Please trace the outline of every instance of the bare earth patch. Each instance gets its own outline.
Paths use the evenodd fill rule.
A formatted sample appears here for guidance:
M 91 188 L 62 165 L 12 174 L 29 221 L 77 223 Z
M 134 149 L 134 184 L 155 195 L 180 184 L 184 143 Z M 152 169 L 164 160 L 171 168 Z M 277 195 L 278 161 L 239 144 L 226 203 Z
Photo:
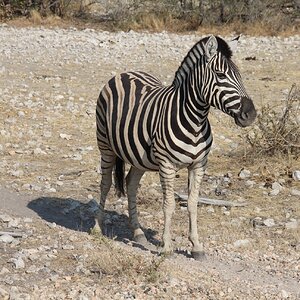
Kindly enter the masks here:
M 187 209 L 178 203 L 173 222 L 173 241 L 176 251 L 172 257 L 162 257 L 158 255 L 163 223 L 162 198 L 158 177 L 155 173 L 147 173 L 141 181 L 138 203 L 141 223 L 149 240 L 149 244 L 146 248 L 133 243 L 128 227 L 126 199 L 117 199 L 112 189 L 107 204 L 106 238 L 87 234 L 92 225 L 100 178 L 98 153 L 95 135 L 95 104 L 101 87 L 114 73 L 131 70 L 143 70 L 158 76 L 166 84 L 170 83 L 179 64 L 187 52 L 200 36 L 163 33 L 156 34 L 128 32 L 111 33 L 103 31 L 67 29 L 21 28 L 0 26 L 0 232 L 0 299 L 300 299 L 300 183 L 292 173 L 300 170 L 300 160 L 292 157 L 259 157 L 245 146 L 245 131 L 235 126 L 230 118 L 212 109 L 210 117 L 214 134 L 214 147 L 210 155 L 208 170 L 203 182 L 201 194 L 206 197 L 248 203 L 243 207 L 199 206 L 199 231 L 207 256 L 206 260 L 197 263 L 190 256 Z M 300 37 L 256 37 L 244 36 L 234 58 L 242 73 L 246 87 L 258 108 L 267 103 L 278 105 L 287 95 L 292 83 L 299 83 L 300 75 L 299 64 Z M 176 192 L 186 193 L 187 182 L 186 170 L 178 172 Z M 2 232 L 14 232 L 17 236 L 12 236 Z

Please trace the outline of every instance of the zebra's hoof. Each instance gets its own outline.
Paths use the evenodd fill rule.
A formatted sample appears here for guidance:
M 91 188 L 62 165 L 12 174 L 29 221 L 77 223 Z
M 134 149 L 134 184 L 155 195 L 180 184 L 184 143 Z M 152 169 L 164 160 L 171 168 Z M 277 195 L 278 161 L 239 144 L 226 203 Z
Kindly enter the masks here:
M 203 251 L 192 251 L 191 253 L 193 258 L 198 261 L 205 260 L 206 258 L 205 252 Z
M 134 239 L 135 242 L 142 245 L 146 245 L 148 242 L 144 234 L 139 234 L 135 236 Z

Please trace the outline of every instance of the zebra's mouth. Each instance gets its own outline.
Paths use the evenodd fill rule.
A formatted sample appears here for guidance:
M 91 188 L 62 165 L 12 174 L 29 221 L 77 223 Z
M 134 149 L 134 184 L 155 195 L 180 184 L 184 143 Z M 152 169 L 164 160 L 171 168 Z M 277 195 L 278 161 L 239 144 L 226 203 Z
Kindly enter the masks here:
M 257 114 L 253 103 L 251 99 L 249 98 L 243 97 L 241 100 L 241 108 L 239 113 L 235 114 L 234 118 L 235 120 L 236 125 L 240 126 L 241 127 L 246 127 L 250 125 L 254 122 L 255 119 Z
M 251 120 L 247 118 L 245 119 L 241 118 L 237 116 L 233 119 L 235 120 L 235 124 L 241 127 L 246 127 L 252 124 L 254 120 L 254 119 L 252 120 L 251 118 Z

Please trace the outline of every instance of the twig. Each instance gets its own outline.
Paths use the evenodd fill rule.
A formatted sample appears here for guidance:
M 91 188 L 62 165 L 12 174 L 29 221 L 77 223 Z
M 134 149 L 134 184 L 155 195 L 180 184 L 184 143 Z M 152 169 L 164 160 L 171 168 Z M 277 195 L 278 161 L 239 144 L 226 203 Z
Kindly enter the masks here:
M 0 231 L 0 236 L 3 235 L 7 234 L 8 235 L 12 236 L 13 237 L 23 237 L 25 234 L 21 232 L 11 232 L 7 231 L 9 232 L 4 231 Z
M 236 202 L 224 200 L 212 199 L 200 197 L 198 199 L 198 204 L 214 205 L 219 206 L 223 206 L 238 207 L 242 207 L 247 205 L 247 203 L 245 202 Z M 176 200 L 187 201 L 188 196 L 186 195 L 175 193 L 174 192 L 175 198 Z

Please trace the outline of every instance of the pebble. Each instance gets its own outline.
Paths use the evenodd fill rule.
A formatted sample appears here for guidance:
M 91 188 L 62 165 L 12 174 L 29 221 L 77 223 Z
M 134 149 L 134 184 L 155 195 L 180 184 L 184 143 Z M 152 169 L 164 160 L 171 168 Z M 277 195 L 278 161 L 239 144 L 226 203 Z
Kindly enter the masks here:
M 300 198 L 300 190 L 296 189 L 291 189 L 290 194 L 293 196 L 299 196 Z
M 0 236 L 0 242 L 7 243 L 12 243 L 14 241 L 14 237 L 10 236 L 12 235 L 6 234 L 4 234 Z
M 243 240 L 238 240 L 234 242 L 233 246 L 236 248 L 247 247 L 250 245 L 250 240 L 246 239 L 241 239 Z
M 149 54 L 154 53 L 159 60 L 176 67 L 195 41 L 199 39 L 199 34 L 192 33 L 179 35 L 163 32 L 158 34 L 129 32 L 110 33 L 103 31 L 35 27 L 31 28 L 16 28 L 1 24 L 0 39 L 6 42 L 0 44 L 0 51 L 4 64 L 0 71 L 7 76 L 12 76 L 16 79 L 0 87 L 0 107 L 4 106 L 5 117 L 1 125 L 0 132 L 1 147 L 0 172 L 3 181 L 22 189 L 26 188 L 30 193 L 35 191 L 54 192 L 51 187 L 63 186 L 58 190 L 71 189 L 69 196 L 74 197 L 86 197 L 86 189 L 97 182 L 88 172 L 93 172 L 92 167 L 77 178 L 78 185 L 72 185 L 74 179 L 57 181 L 57 176 L 48 176 L 57 168 L 74 170 L 88 159 L 95 159 L 93 151 L 84 146 L 95 142 L 94 132 L 95 100 L 93 95 L 97 94 L 108 76 L 113 75 L 130 67 L 148 70 L 168 81 L 172 80 L 172 75 L 165 77 L 162 63 L 155 69 L 147 63 Z M 164 272 L 168 270 L 168 259 L 157 268 L 158 274 L 162 269 L 162 278 L 153 284 L 148 284 L 150 296 L 138 292 L 139 280 L 144 278 L 138 276 L 136 280 L 126 279 L 128 266 L 130 270 L 129 274 L 136 269 L 143 274 L 144 270 L 144 260 L 138 261 L 137 266 L 127 264 L 122 277 L 126 251 L 122 251 L 121 264 L 118 268 L 121 274 L 97 273 L 89 274 L 90 261 L 84 261 L 81 270 L 89 276 L 75 274 L 76 260 L 72 253 L 77 254 L 89 243 L 93 254 L 102 246 L 97 244 L 85 233 L 79 233 L 50 223 L 51 231 L 44 222 L 44 227 L 31 228 L 35 232 L 30 238 L 22 239 L 18 248 L 40 247 L 27 253 L 23 252 L 16 259 L 22 259 L 25 266 L 17 270 L 6 263 L 10 254 L 14 252 L 14 244 L 5 244 L 6 252 L 1 252 L 0 259 L 8 268 L 2 268 L 0 272 L 0 298 L 21 299 L 100 299 L 108 298 L 117 299 L 155 299 L 168 298 L 168 289 L 170 284 L 172 299 L 199 298 L 204 290 L 206 297 L 211 299 L 224 298 L 266 299 L 285 298 L 291 296 L 288 288 L 281 291 L 280 285 L 273 288 L 266 285 L 260 288 L 258 282 L 245 282 L 242 278 L 230 278 L 224 282 L 222 276 L 215 277 L 212 272 L 220 271 L 211 269 L 204 272 L 200 284 L 190 275 L 188 281 L 184 276 L 170 283 L 163 281 Z M 258 64 L 265 60 L 271 63 L 287 57 L 296 63 L 299 55 L 299 35 L 285 38 L 269 37 L 243 37 L 237 59 L 246 51 L 259 58 Z M 210 224 L 203 224 L 217 235 L 214 246 L 206 248 L 210 256 L 215 258 L 217 267 L 219 259 L 228 262 L 229 269 L 233 261 L 231 253 L 217 246 L 222 241 L 221 232 L 218 233 L 213 229 L 215 220 Z M 287 260 L 282 256 L 282 266 L 277 268 L 278 259 L 267 261 L 285 278 L 292 278 L 294 256 L 290 252 Z M 237 219 L 236 223 L 243 228 L 247 222 L 244 208 L 233 208 L 232 215 Z M 244 170 L 238 178 L 245 179 L 245 186 L 254 187 L 251 171 Z M 142 221 L 148 220 L 146 224 L 156 231 L 155 216 L 149 213 L 142 215 Z M 147 273 L 154 270 L 156 255 L 143 253 L 143 257 L 148 258 Z M 178 267 L 185 268 L 190 261 L 184 257 L 176 263 L 176 268 L 172 274 L 176 274 Z M 250 239 L 235 241 L 235 246 L 239 248 L 251 245 Z M 148 195 L 162 199 L 162 194 L 160 188 L 155 187 Z M 245 267 L 256 257 L 256 244 L 250 258 L 245 255 Z M 107 276 L 108 280 L 112 279 L 108 286 L 98 285 L 102 278 L 95 277 Z M 230 143 L 231 148 L 241 146 L 223 136 L 222 143 Z M 268 259 L 278 252 L 274 242 L 274 250 L 271 254 L 259 249 Z M 92 205 L 93 197 L 88 197 L 91 203 L 86 209 L 97 210 L 99 205 Z M 188 242 L 186 229 L 188 225 L 184 225 L 182 243 Z M 295 226 L 295 220 L 290 219 L 292 214 L 287 219 L 287 228 Z M 233 175 L 230 179 L 224 178 L 224 184 L 237 183 Z M 1 224 L 6 228 L 10 221 L 5 216 Z M 202 209 L 212 213 L 220 209 L 206 207 Z M 51 178 L 43 181 L 36 178 L 42 174 Z M 263 230 L 251 231 L 260 239 Z M 76 236 L 77 240 L 68 243 L 68 235 Z M 59 264 L 65 260 L 69 264 L 66 269 Z M 25 227 L 35 226 L 36 218 Z M 82 118 L 88 127 L 80 128 Z M 255 274 L 251 274 L 253 270 L 249 265 L 249 272 L 255 281 Z M 252 67 L 247 63 L 242 73 Z M 96 266 L 102 268 L 101 261 L 95 261 Z M 24 225 L 25 220 L 19 220 L 18 226 Z M 52 154 L 55 161 L 53 165 L 49 159 Z M 14 161 L 23 162 L 14 168 Z M 143 51 L 137 54 L 135 50 L 141 47 Z M 65 275 L 69 277 L 67 285 L 64 281 Z M 41 88 L 39 82 L 50 87 Z M 207 271 L 209 275 L 208 284 L 205 277 Z M 49 278 L 54 281 L 49 284 L 45 281 Z M 66 127 L 70 124 L 64 121 L 71 121 L 72 128 Z M 59 160 L 63 155 L 67 155 L 64 161 Z M 120 218 L 110 218 L 118 223 Z M 23 78 L 18 80 L 19 71 Z M 225 217 L 217 214 L 224 222 Z M 7 158 L 7 165 L 1 164 Z M 260 210 L 253 212 L 260 216 Z M 237 289 L 243 289 L 242 296 Z M 121 242 L 114 241 L 110 244 L 116 244 Z M 285 184 L 279 178 L 278 183 Z M 16 171 L 15 176 L 9 171 Z M 231 191 L 229 186 L 226 195 Z M 231 212 L 223 209 L 223 213 Z M 107 263 L 115 263 L 112 259 Z M 262 211 L 267 207 L 263 204 Z M 209 191 L 213 189 L 204 187 Z
M 293 170 L 292 177 L 295 181 L 300 181 L 300 171 L 299 170 L 295 170 L 294 172 Z
M 246 180 L 245 183 L 246 186 L 250 188 L 251 188 L 255 185 L 255 181 L 250 180 Z
M 9 261 L 13 263 L 15 268 L 17 269 L 21 269 L 25 268 L 25 263 L 21 257 L 19 257 L 15 258 L 9 259 L 11 260 Z
M 283 190 L 283 186 L 278 182 L 274 182 L 273 184 L 272 182 L 272 189 L 275 190 L 279 190 L 279 191 Z
M 290 297 L 290 293 L 285 290 L 281 290 L 280 295 L 279 293 L 279 297 L 282 297 L 282 299 L 288 299 Z
M 211 206 L 209 206 L 206 210 L 207 213 L 211 214 L 215 212 L 214 208 Z
M 273 189 L 269 192 L 269 196 L 276 196 L 285 188 L 278 182 L 273 182 L 271 188 Z
M 24 171 L 22 170 L 12 170 L 14 171 L 10 171 L 10 174 L 15 177 L 20 177 L 24 175 Z
M 272 227 L 275 226 L 275 222 L 274 219 L 270 218 L 268 218 L 264 220 L 263 223 L 264 225 L 268 227 Z
M 72 136 L 72 135 L 61 133 L 59 134 L 60 138 L 67 140 L 70 140 Z
M 297 229 L 299 226 L 298 221 L 294 219 L 291 219 L 290 221 L 285 224 L 285 228 L 288 229 Z
M 0 221 L 4 222 L 5 223 L 11 222 L 13 219 L 12 217 L 6 214 L 1 214 L 0 217 Z
M 239 174 L 239 176 L 238 174 L 239 178 L 244 179 L 251 177 L 251 173 L 250 171 L 246 169 L 242 169 Z

